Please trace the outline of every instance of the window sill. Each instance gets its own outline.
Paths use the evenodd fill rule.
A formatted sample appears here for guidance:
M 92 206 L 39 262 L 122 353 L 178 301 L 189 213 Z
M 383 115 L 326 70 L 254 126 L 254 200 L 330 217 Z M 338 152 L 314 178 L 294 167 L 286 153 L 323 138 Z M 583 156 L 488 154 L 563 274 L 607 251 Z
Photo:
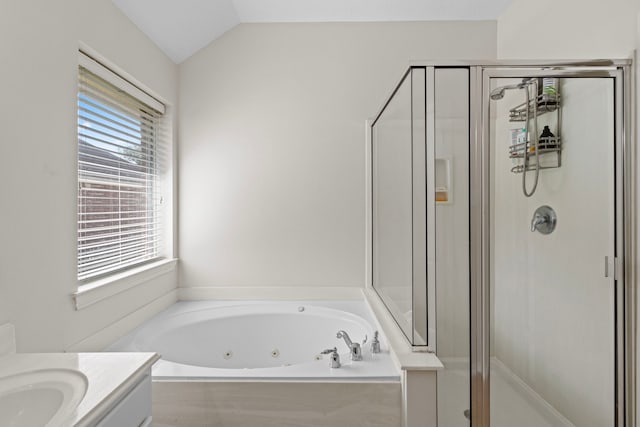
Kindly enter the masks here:
M 72 296 L 74 301 L 76 310 L 80 310 L 105 299 L 111 297 L 159 276 L 170 272 L 174 270 L 177 263 L 177 259 L 165 259 L 149 264 L 144 265 L 139 267 L 82 285 Z

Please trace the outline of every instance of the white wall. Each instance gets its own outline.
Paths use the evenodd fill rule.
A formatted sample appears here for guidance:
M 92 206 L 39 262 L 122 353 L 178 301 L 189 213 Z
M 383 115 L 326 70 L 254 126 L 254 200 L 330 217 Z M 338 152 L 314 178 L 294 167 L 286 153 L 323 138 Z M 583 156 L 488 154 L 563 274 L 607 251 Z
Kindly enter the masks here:
M 522 174 L 511 174 L 512 161 L 508 156 L 510 141 L 508 129 L 524 125 L 507 122 L 507 108 L 523 101 L 523 91 L 510 91 L 503 100 L 491 103 L 498 110 L 493 159 L 495 164 L 494 197 L 494 284 L 492 296 L 494 305 L 493 355 L 577 426 L 608 426 L 613 416 L 614 386 L 614 288 L 612 279 L 604 277 L 604 256 L 614 254 L 614 225 L 613 156 L 614 151 L 613 82 L 609 79 L 573 79 L 563 81 L 561 92 L 563 98 L 561 135 L 563 144 L 561 168 L 540 171 L 538 187 L 534 195 L 528 199 L 523 195 L 521 185 Z M 551 235 L 530 232 L 530 222 L 534 212 L 541 205 L 550 205 L 558 215 L 557 228 Z M 539 134 L 547 123 L 554 134 L 558 134 L 554 112 L 539 117 Z M 532 189 L 534 172 L 528 172 L 528 188 Z M 494 402 L 498 412 L 504 411 L 499 402 Z M 544 154 L 545 162 L 556 154 Z M 503 78 L 496 85 L 508 83 Z
M 180 65 L 180 244 L 181 266 L 180 286 L 364 286 L 364 120 L 376 114 L 410 59 L 490 59 L 495 57 L 495 22 L 427 22 L 415 23 L 242 24 Z
M 76 209 L 77 164 L 76 108 L 78 48 L 82 41 L 175 106 L 177 99 L 177 68 L 108 0 L 85 1 L 81 0 L 48 1 L 3 0 L 0 5 L 0 127 L 2 134 L 0 149 L 0 191 L 2 203 L 0 233 L 0 324 L 11 321 L 16 327 L 18 351 L 61 351 L 103 329 L 175 288 L 175 273 L 168 274 L 80 311 L 74 311 L 71 295 L 76 289 Z
M 526 0 L 514 0 L 498 20 L 498 29 L 497 48 L 498 58 L 505 59 L 593 59 L 628 58 L 636 46 L 637 14 L 640 6 L 637 0 L 586 1 L 582 0 L 540 0 L 533 2 Z

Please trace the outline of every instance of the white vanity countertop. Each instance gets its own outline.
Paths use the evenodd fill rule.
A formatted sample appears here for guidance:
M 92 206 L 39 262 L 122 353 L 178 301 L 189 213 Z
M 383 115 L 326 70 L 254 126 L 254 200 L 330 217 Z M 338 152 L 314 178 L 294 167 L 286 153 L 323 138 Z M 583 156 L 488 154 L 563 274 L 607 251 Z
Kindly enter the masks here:
M 30 371 L 57 368 L 62 369 L 78 370 L 87 377 L 88 383 L 86 394 L 76 408 L 73 414 L 68 420 L 69 425 L 80 427 L 92 425 L 105 415 L 133 386 L 143 378 L 146 372 L 160 357 L 155 353 L 113 353 L 102 352 L 98 353 L 26 353 L 8 354 L 0 359 L 0 377 L 8 376 Z

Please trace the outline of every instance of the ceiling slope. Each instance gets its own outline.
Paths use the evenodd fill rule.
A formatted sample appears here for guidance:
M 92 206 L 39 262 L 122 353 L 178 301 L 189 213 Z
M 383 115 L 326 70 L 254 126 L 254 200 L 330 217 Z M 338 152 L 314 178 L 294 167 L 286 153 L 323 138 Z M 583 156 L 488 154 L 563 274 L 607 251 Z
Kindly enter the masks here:
M 226 32 L 240 23 L 265 22 L 368 22 L 458 20 L 492 20 L 497 18 L 512 0 L 180 0 L 112 0 L 125 14 L 175 62 L 179 63 Z

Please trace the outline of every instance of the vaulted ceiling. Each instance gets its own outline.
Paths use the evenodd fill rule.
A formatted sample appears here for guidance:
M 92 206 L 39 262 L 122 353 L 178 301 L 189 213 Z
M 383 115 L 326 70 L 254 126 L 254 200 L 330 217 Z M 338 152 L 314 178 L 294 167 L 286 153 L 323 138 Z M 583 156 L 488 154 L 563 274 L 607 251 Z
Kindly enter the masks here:
M 377 22 L 400 21 L 468 20 L 495 20 L 512 0 L 179 0 L 111 0 L 175 62 L 179 63 L 240 23 L 289 22 Z

